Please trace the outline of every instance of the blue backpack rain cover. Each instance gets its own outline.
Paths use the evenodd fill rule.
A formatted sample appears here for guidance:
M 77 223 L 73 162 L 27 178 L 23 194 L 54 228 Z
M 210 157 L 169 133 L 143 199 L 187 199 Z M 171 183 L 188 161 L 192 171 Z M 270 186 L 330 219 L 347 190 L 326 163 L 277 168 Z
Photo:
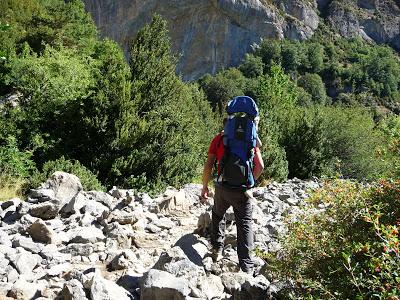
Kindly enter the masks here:
M 224 128 L 223 142 L 225 149 L 224 155 L 221 161 L 221 168 L 222 184 L 234 188 L 250 188 L 254 186 L 255 181 L 253 175 L 253 163 L 254 153 L 253 149 L 256 147 L 257 139 L 257 133 L 254 118 L 258 116 L 259 112 L 256 104 L 252 98 L 247 96 L 238 96 L 229 101 L 226 110 L 229 116 Z

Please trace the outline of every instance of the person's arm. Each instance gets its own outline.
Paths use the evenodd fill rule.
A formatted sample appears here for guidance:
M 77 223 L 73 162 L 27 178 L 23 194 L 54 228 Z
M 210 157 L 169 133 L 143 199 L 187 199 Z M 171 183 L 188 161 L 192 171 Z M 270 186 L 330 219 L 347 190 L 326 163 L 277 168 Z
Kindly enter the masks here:
M 263 159 L 261 155 L 260 149 L 256 147 L 255 149 L 254 164 L 253 174 L 256 181 L 259 178 L 262 173 L 264 169 L 264 164 Z
M 215 154 L 211 154 L 209 153 L 206 161 L 204 165 L 202 180 L 203 188 L 202 186 L 201 197 L 204 199 L 208 199 L 209 190 L 208 187 L 208 182 L 210 181 L 212 174 L 213 167 L 216 159 L 216 155 Z

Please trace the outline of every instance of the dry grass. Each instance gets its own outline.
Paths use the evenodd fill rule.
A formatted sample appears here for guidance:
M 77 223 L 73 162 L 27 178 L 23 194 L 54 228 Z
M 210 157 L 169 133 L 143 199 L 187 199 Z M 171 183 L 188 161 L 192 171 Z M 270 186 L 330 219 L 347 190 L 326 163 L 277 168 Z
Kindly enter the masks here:
M 11 199 L 17 197 L 22 198 L 23 196 L 23 189 L 25 182 L 23 179 L 17 179 L 8 177 L 4 177 L 0 176 L 0 201 L 3 201 Z

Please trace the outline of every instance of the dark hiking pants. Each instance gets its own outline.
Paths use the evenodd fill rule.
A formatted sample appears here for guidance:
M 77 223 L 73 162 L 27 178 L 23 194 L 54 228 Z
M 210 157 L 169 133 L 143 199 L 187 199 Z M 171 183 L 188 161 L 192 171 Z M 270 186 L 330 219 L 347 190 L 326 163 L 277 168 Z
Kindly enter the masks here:
M 225 211 L 231 206 L 233 207 L 237 229 L 237 250 L 240 268 L 245 272 L 251 272 L 253 267 L 253 262 L 250 255 L 253 245 L 252 216 L 252 204 L 243 191 L 228 188 L 221 186 L 216 186 L 215 190 L 214 205 L 212 211 L 212 232 L 211 241 L 214 248 L 223 249 L 224 244 L 225 226 Z

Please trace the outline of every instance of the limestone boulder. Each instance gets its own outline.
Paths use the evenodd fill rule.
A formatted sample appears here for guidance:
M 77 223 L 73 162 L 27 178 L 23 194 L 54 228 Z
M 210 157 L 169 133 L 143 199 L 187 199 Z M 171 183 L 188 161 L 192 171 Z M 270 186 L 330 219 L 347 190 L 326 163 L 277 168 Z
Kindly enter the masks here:
M 69 232 L 70 238 L 70 243 L 94 243 L 99 242 L 105 240 L 105 237 L 101 229 L 100 229 L 96 227 L 92 226 L 90 227 L 80 227 L 73 229 Z
M 182 278 L 178 278 L 171 274 L 167 272 L 159 270 L 151 269 L 143 278 L 141 289 L 141 293 L 140 300 L 160 300 L 169 299 L 182 300 L 187 299 L 191 291 L 188 280 Z
M 82 185 L 78 177 L 72 174 L 67 173 L 58 171 L 51 175 L 51 176 L 39 189 L 31 191 L 31 198 L 55 198 L 61 201 L 62 205 L 66 204 L 82 190 Z
M 129 292 L 112 281 L 103 278 L 100 274 L 96 272 L 92 280 L 90 289 L 90 293 L 91 299 L 99 299 L 120 300 L 130 300 L 131 298 Z
M 57 199 L 52 199 L 52 200 L 45 202 L 36 204 L 31 206 L 29 212 L 32 216 L 40 218 L 46 220 L 53 219 L 58 216 L 59 210 L 60 210 L 62 206 L 62 202 Z
M 158 208 L 159 212 L 171 215 L 185 215 L 189 213 L 190 204 L 186 197 L 184 190 L 177 191 L 173 190 L 167 190 L 161 198 L 157 200 L 158 204 Z
M 40 291 L 45 287 L 42 285 L 38 285 L 37 283 L 33 283 L 29 282 L 24 279 L 20 279 L 14 283 L 11 289 L 8 293 L 7 296 L 8 296 L 12 298 L 20 300 L 27 299 L 33 299 L 39 295 L 40 295 Z

